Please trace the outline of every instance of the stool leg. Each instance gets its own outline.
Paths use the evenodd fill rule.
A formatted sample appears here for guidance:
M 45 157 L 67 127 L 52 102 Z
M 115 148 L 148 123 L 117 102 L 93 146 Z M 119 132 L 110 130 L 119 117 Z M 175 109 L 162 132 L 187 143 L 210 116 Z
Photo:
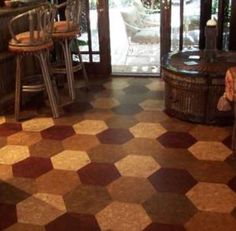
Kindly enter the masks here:
M 15 118 L 17 122 L 19 119 L 20 110 L 21 102 L 21 68 L 20 68 L 21 66 L 22 56 L 18 54 L 16 57 L 16 72 L 15 89 Z
M 44 81 L 45 85 L 49 100 L 52 111 L 52 113 L 54 118 L 58 118 L 59 116 L 59 112 L 55 96 L 53 90 L 52 83 L 50 78 L 48 66 L 46 60 L 46 53 L 42 51 L 41 51 L 37 57 L 39 58 L 41 68 Z

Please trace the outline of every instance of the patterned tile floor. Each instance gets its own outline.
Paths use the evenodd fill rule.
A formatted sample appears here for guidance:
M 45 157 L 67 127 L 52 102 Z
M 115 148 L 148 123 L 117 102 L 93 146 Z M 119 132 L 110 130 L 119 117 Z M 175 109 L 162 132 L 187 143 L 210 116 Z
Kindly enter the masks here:
M 54 120 L 50 116 L 50 109 L 43 107 L 38 108 L 39 115 L 19 123 L 14 122 L 12 115 L 0 118 L 0 230 L 13 231 L 94 231 L 100 230 L 121 231 L 236 231 L 236 156 L 230 148 L 231 127 L 208 126 L 180 121 L 165 114 L 163 102 L 164 89 L 162 79 L 114 78 L 106 82 L 92 82 L 89 92 L 82 88 L 78 89 L 76 103 L 65 105 L 62 111 L 63 117 Z

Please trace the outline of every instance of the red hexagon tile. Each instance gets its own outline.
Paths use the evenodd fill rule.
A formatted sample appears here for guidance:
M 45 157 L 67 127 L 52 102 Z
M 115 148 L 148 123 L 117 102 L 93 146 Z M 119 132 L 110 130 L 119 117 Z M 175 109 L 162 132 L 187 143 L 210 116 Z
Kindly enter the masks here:
M 225 213 L 229 213 L 235 208 L 236 204 L 236 195 L 227 185 L 221 184 L 200 182 L 192 188 L 186 195 L 195 205 L 199 210 L 204 211 L 214 212 Z
M 231 179 L 228 183 L 228 185 L 232 190 L 236 192 L 236 175 L 235 177 Z
M 0 230 L 3 230 L 9 226 L 10 226 L 16 222 L 17 221 L 16 206 L 12 204 L 10 204 L 0 203 Z
M 71 126 L 61 125 L 55 125 L 42 131 L 41 132 L 42 137 L 45 139 L 46 139 L 63 140 L 71 136 L 75 133 L 72 127 Z M 62 131 L 64 132 L 61 132 Z
M 154 173 L 148 178 L 157 191 L 162 192 L 177 193 L 184 194 L 196 184 L 197 182 L 189 173 L 188 171 L 180 169 L 166 168 L 162 168 L 160 169 Z
M 22 129 L 22 128 L 21 124 L 17 123 L 2 123 L 4 124 L 0 124 L 0 132 L 1 136 L 5 136 L 6 137 L 21 131 Z
M 82 183 L 85 184 L 96 185 L 105 186 L 121 176 L 117 169 L 113 164 L 107 163 L 90 163 L 78 171 L 78 174 Z
M 45 231 L 45 230 L 44 226 L 35 225 L 31 224 L 17 223 L 16 223 L 12 225 L 3 231 Z
M 123 144 L 133 138 L 133 136 L 128 130 L 124 129 L 112 129 L 110 128 L 98 134 L 97 137 L 100 141 L 101 143 L 108 144 Z
M 179 225 L 163 224 L 157 223 L 153 223 L 151 224 L 146 228 L 142 231 L 186 231 L 186 228 L 185 230 L 184 226 Z
M 96 214 L 96 218 L 102 230 L 129 230 L 138 231 L 143 229 L 151 223 L 151 220 L 144 210 L 141 205 L 136 204 L 132 203 L 127 203 L 114 201 L 109 205 L 98 213 Z
M 188 133 L 184 132 L 166 132 L 158 138 L 157 138 L 160 143 L 164 146 L 170 148 L 187 148 L 193 145 L 196 141 L 196 139 Z

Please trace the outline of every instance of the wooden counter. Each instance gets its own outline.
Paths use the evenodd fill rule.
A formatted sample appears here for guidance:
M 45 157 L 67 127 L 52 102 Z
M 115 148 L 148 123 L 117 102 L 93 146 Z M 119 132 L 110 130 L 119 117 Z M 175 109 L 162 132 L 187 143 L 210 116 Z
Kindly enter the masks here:
M 236 53 L 230 52 L 218 52 L 214 62 L 207 62 L 204 58 L 204 53 L 201 51 L 187 51 L 185 52 L 171 53 L 164 57 L 162 68 L 162 73 L 165 83 L 165 108 L 167 113 L 180 119 L 181 119 L 193 122 L 211 124 L 230 124 L 233 120 L 233 111 L 227 112 L 221 112 L 217 110 L 217 103 L 220 96 L 223 95 L 225 86 L 224 81 L 225 74 L 228 68 L 236 65 Z M 201 58 L 198 60 L 189 59 L 190 56 L 195 56 L 197 55 Z M 191 65 L 192 61 L 196 62 Z
M 14 54 L 13 54 L 8 51 L 8 42 L 11 38 L 11 36 L 8 28 L 8 24 L 11 18 L 26 11 L 43 4 L 48 1 L 34 1 L 27 3 L 27 5 L 20 6 L 14 8 L 0 7 L 0 24 L 1 22 L 0 31 L 0 114 L 3 114 L 5 110 L 5 106 L 12 97 L 14 93 L 15 75 L 15 58 Z M 27 30 L 27 26 L 28 26 L 26 21 L 23 20 L 16 24 L 17 32 L 21 32 Z M 26 74 L 29 74 L 33 71 L 27 68 Z

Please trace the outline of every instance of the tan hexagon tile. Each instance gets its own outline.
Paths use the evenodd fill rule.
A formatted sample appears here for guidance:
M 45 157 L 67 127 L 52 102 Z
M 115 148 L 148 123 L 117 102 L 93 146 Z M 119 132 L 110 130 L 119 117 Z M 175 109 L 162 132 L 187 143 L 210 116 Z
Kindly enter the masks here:
M 161 100 L 148 99 L 144 101 L 139 104 L 145 111 L 162 111 L 164 108 L 164 102 L 165 101 Z
M 7 145 L 0 149 L 0 164 L 6 164 L 11 165 L 25 159 L 30 156 L 29 150 L 27 146 L 11 145 Z
M 102 98 L 97 98 L 97 99 L 91 102 L 91 103 L 94 107 L 95 108 L 106 109 L 110 109 L 114 107 L 119 105 L 120 104 L 119 101 L 113 98 L 106 98 L 100 97 Z
M 202 160 L 221 161 L 225 160 L 231 153 L 232 155 L 232 151 L 222 143 L 220 142 L 212 141 L 198 141 L 198 142 L 191 146 L 188 150 L 198 159 Z
M 124 231 L 125 230 L 134 231 L 138 231 L 142 230 L 146 227 L 152 222 L 150 218 L 145 211 L 142 206 L 138 204 L 129 203 L 115 202 L 117 201 L 113 202 L 98 213 L 96 214 L 96 218 L 102 230 Z
M 164 88 L 164 81 L 159 80 L 161 81 L 156 80 L 158 81 L 153 81 L 145 86 L 151 91 L 162 91 Z
M 134 136 L 135 137 L 152 138 L 154 139 L 158 137 L 166 132 L 166 129 L 161 126 L 161 124 L 157 123 L 153 123 L 141 122 L 137 124 L 129 129 L 130 131 Z
M 42 201 L 47 202 L 45 203 L 49 204 L 57 209 L 62 211 L 66 211 L 66 207 L 62 196 L 61 195 L 57 195 L 44 193 L 37 193 L 33 195 L 36 198 L 41 200 Z
M 108 82 L 102 85 L 107 89 L 112 89 L 121 90 L 129 86 L 129 82 L 128 84 L 127 82 L 123 80 L 123 81 L 116 80 L 112 79 L 114 80 Z
M 144 177 L 146 178 L 149 177 L 149 176 L 160 168 L 160 166 L 151 156 L 135 155 L 129 155 L 114 164 L 115 165 L 119 171 L 121 175 L 125 176 Z
M 13 177 L 12 166 L 8 165 L 0 164 L 0 179 L 3 180 L 7 180 Z
M 229 213 L 235 208 L 236 204 L 236 195 L 227 185 L 221 184 L 216 184 L 210 183 L 200 182 L 191 189 L 186 195 L 193 203 L 199 210 L 213 212 L 225 213 Z
M 104 121 L 100 120 L 85 120 L 83 121 L 78 123 L 73 126 L 74 129 L 77 134 L 84 134 L 95 135 L 107 129 L 108 127 Z
M 54 125 L 54 122 L 52 118 L 36 118 L 22 122 L 22 130 L 26 131 L 30 131 L 39 132 L 50 127 Z
M 54 169 L 75 170 L 76 171 L 81 168 L 90 163 L 90 160 L 87 153 L 83 151 L 64 150 L 58 154 L 50 158 L 53 165 Z
M 65 212 L 58 209 L 44 201 L 33 196 L 30 197 L 18 203 L 16 207 L 17 211 L 18 222 L 25 223 L 40 225 L 45 225 L 52 221 L 63 214 Z
M 41 134 L 37 132 L 34 132 L 22 131 L 8 137 L 7 140 L 8 144 L 17 145 L 25 145 L 29 146 L 34 144 L 38 142 L 42 139 L 41 136 Z
M 0 124 L 2 124 L 6 122 L 6 118 L 4 116 L 0 116 Z

